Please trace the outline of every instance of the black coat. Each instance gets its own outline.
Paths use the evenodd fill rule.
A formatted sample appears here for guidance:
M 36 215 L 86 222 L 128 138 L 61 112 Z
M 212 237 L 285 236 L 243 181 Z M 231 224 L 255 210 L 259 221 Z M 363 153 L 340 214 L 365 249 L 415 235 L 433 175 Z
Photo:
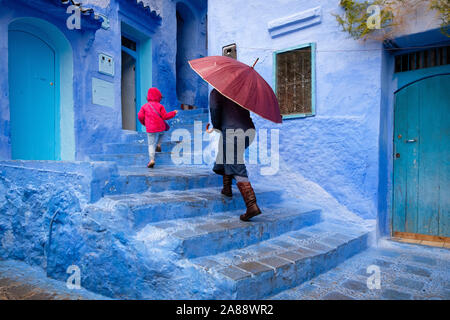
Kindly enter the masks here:
M 211 120 L 214 128 L 223 131 L 227 129 L 242 129 L 245 131 L 251 128 L 254 129 L 255 127 L 253 122 L 250 116 L 250 112 L 237 104 L 223 95 L 215 89 L 210 93 L 210 104 Z

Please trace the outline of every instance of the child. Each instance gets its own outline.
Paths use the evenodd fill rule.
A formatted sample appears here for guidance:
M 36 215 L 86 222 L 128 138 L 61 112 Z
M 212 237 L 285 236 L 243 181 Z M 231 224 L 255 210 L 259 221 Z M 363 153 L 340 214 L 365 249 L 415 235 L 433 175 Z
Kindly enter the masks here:
M 170 129 L 169 125 L 164 121 L 174 118 L 178 112 L 177 110 L 170 112 L 166 112 L 164 106 L 160 104 L 162 97 L 161 92 L 156 88 L 150 88 L 148 92 L 147 99 L 148 103 L 142 106 L 142 107 L 138 114 L 138 119 L 146 128 L 148 136 L 148 146 L 150 161 L 147 166 L 149 168 L 153 168 L 155 164 L 155 152 L 161 152 L 161 143 L 164 132 Z

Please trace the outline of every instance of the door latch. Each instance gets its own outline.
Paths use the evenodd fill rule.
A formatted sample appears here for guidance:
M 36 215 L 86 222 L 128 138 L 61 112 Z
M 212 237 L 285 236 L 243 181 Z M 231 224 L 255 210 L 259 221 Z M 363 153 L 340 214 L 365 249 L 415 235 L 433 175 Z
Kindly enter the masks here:
M 405 143 L 413 143 L 417 142 L 417 139 L 408 139 L 410 140 L 405 140 Z

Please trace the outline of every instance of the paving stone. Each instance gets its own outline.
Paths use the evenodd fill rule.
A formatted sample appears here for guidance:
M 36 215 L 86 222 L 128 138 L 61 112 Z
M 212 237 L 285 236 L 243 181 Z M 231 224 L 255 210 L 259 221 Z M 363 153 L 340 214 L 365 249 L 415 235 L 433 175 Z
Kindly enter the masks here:
M 395 258 L 400 256 L 402 254 L 400 253 L 392 250 L 386 249 L 380 249 L 376 250 L 376 253 L 386 257 Z
M 8 296 L 11 298 L 9 299 L 20 300 L 24 298 L 24 297 L 32 295 L 35 292 L 36 288 L 27 284 L 18 284 L 20 285 L 12 286 L 8 287 L 6 291 Z
M 280 257 L 286 259 L 294 263 L 304 260 L 307 258 L 305 255 L 303 255 L 296 251 L 287 251 L 289 252 L 284 252 L 277 255 Z
M 391 300 L 409 300 L 411 297 L 411 295 L 407 293 L 401 292 L 391 289 L 385 289 L 387 290 L 383 290 L 381 296 L 384 298 Z
M 367 284 L 359 281 L 353 280 L 348 280 L 341 285 L 346 288 L 354 291 L 358 291 L 364 293 L 368 291 L 368 289 Z
M 13 286 L 15 285 L 19 285 L 19 283 L 11 279 L 7 278 L 0 278 L 0 288 L 5 287 Z
M 303 233 L 294 233 L 290 234 L 291 237 L 301 240 L 305 240 L 311 238 L 311 236 Z
M 412 261 L 417 262 L 422 264 L 426 264 L 432 266 L 436 265 L 436 260 L 434 259 L 422 256 L 419 256 L 415 255 L 411 257 Z
M 322 298 L 324 300 L 354 300 L 353 298 L 335 291 L 329 293 Z
M 297 245 L 288 242 L 279 240 L 274 240 L 276 241 L 271 241 L 270 244 L 275 245 L 276 245 L 285 249 L 291 249 Z
M 315 251 L 323 252 L 327 252 L 332 250 L 333 248 L 320 243 L 315 242 L 313 243 L 309 243 L 304 246 Z
M 270 257 L 259 260 L 260 263 L 264 264 L 276 269 L 279 268 L 285 267 L 293 264 L 292 263 L 292 262 L 282 258 L 274 256 L 275 257 Z
M 428 270 L 418 267 L 409 265 L 405 265 L 405 272 L 420 276 L 425 277 L 429 277 L 431 276 L 431 272 Z
M 174 236 L 181 239 L 188 239 L 193 237 L 194 236 L 198 235 L 198 232 L 193 231 L 195 230 L 187 229 L 183 229 L 185 230 L 181 230 L 174 233 L 173 236 Z
M 408 288 L 416 290 L 420 290 L 424 287 L 424 283 L 419 281 L 402 277 L 399 277 L 393 282 L 394 284 L 399 286 Z
M 306 257 L 312 257 L 317 255 L 318 253 L 315 251 L 307 249 L 302 247 L 297 247 L 295 251 Z
M 273 272 L 273 269 L 269 267 L 254 261 L 250 262 L 246 262 L 236 265 L 236 267 L 237 267 L 251 273 L 255 275 L 265 272 Z
M 375 265 L 376 265 L 380 267 L 388 268 L 394 264 L 391 262 L 386 261 L 381 259 L 376 259 L 370 264 Z
M 198 258 L 200 259 L 196 259 L 195 264 L 199 265 L 202 267 L 203 267 L 208 270 L 216 267 L 220 265 L 219 263 L 211 259 L 207 258 Z
M 206 232 L 214 232 L 224 230 L 225 228 L 221 225 L 217 223 L 210 223 L 208 224 L 200 225 L 196 227 L 196 230 L 198 230 Z
M 56 295 L 52 293 L 49 293 L 41 291 L 35 291 L 34 293 L 29 296 L 25 297 L 24 300 L 54 300 L 56 299 Z
M 344 241 L 347 242 L 353 239 L 354 239 L 354 237 L 340 233 L 336 233 L 331 236 L 332 237 L 336 239 L 339 239 Z
M 231 279 L 235 281 L 237 281 L 251 276 L 251 274 L 235 267 L 233 266 L 229 266 L 229 267 L 219 270 L 218 272 Z

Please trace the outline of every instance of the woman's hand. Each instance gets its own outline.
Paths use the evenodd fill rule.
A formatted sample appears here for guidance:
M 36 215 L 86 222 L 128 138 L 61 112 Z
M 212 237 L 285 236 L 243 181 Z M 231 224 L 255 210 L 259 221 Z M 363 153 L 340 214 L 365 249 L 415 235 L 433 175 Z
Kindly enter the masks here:
M 212 129 L 208 129 L 210 128 L 210 124 L 209 122 L 206 126 L 206 132 L 210 134 L 215 130 Z

